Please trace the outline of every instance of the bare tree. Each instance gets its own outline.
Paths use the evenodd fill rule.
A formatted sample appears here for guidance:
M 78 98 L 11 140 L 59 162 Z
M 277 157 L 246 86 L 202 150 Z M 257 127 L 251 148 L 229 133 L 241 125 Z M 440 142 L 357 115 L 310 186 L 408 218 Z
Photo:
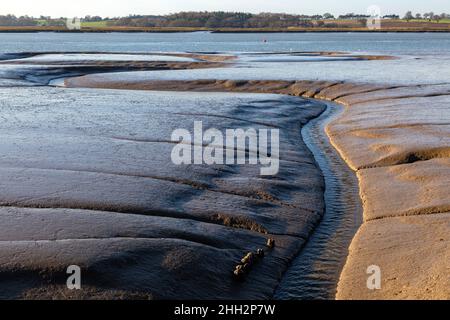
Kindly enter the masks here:
M 403 19 L 404 19 L 409 22 L 411 20 L 414 18 L 412 12 L 410 11 L 408 11 L 405 15 Z

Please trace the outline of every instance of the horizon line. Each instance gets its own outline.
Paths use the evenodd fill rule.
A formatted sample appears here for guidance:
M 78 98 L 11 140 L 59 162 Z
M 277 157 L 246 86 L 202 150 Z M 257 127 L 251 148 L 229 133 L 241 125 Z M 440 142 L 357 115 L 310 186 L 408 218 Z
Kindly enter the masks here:
M 243 11 L 235 10 L 237 11 L 219 10 L 183 10 L 167 13 L 162 13 L 158 14 L 154 13 L 151 14 L 147 13 L 131 13 L 124 15 L 117 16 L 117 15 L 112 16 L 108 15 L 88 14 L 84 15 L 84 17 L 100 17 L 103 19 L 108 18 L 120 18 L 134 16 L 168 16 L 181 13 L 215 13 L 219 12 L 228 13 L 240 13 L 256 15 L 265 14 L 272 14 L 300 16 L 305 16 L 309 17 L 314 16 L 322 16 L 328 13 L 336 17 L 343 16 L 351 14 L 358 15 L 368 15 L 368 13 L 354 12 L 349 12 L 342 14 L 336 14 L 331 12 L 317 13 L 313 14 L 280 12 L 270 11 L 255 12 L 247 11 Z M 31 18 L 50 17 L 51 19 L 79 17 L 80 18 L 84 18 L 78 15 L 73 16 L 69 15 L 63 16 L 59 16 L 40 14 L 39 16 L 26 14 L 4 13 L 0 12 L 0 16 L 6 16 L 10 15 L 18 17 L 22 17 L 27 16 Z M 418 12 L 413 10 L 409 10 L 404 13 L 389 12 L 382 15 L 383 16 L 397 15 L 401 17 L 403 15 L 410 11 L 414 14 L 422 14 L 428 13 L 433 11 Z M 432 12 L 435 14 L 449 13 L 447 12 Z

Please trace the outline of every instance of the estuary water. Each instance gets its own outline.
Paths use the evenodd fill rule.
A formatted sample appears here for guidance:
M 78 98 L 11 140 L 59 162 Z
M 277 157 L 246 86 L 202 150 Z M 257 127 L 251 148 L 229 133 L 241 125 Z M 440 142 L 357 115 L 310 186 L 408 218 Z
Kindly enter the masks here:
M 450 33 L 301 33 L 227 34 L 202 32 L 192 33 L 4 33 L 0 33 L 0 59 L 7 53 L 36 52 L 119 52 L 125 53 L 176 52 L 215 52 L 243 54 L 243 59 L 237 68 L 227 68 L 211 70 L 198 70 L 149 73 L 145 72 L 140 76 L 145 77 L 179 79 L 189 78 L 246 79 L 283 79 L 296 80 L 300 79 L 340 80 L 385 83 L 414 84 L 433 83 L 445 83 L 449 81 L 450 67 Z M 318 61 L 314 60 L 293 61 L 292 58 L 278 60 L 268 59 L 248 59 L 245 55 L 249 53 L 292 52 L 310 52 L 313 51 L 336 51 L 363 54 L 378 54 L 398 56 L 398 60 L 378 61 L 348 61 L 344 64 L 339 60 Z

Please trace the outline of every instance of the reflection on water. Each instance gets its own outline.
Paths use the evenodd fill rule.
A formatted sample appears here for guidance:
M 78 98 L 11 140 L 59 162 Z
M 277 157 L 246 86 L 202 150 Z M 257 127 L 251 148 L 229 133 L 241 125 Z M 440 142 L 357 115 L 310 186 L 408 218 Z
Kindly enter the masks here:
M 359 195 L 358 182 L 354 172 L 349 168 L 329 142 L 324 131 L 325 126 L 341 112 L 342 107 L 330 103 L 326 111 L 319 117 L 309 122 L 302 130 L 303 139 L 312 152 L 324 175 L 326 184 L 325 199 L 326 208 L 324 217 L 297 258 L 293 262 L 290 268 L 285 275 L 275 295 L 275 299 L 334 299 L 339 276 L 347 256 L 348 247 L 357 229 L 362 222 L 362 210 Z
M 79 54 L 73 54 L 68 53 L 64 54 L 42 54 L 30 57 L 19 59 L 24 62 L 38 62 L 42 63 L 49 62 L 61 62 L 84 61 L 159 61 L 182 62 L 193 62 L 197 60 L 185 57 L 181 57 L 166 55 L 159 55 L 151 54 L 147 55 L 131 54 L 93 54 L 89 53 Z
M 349 59 L 338 61 L 322 61 L 318 62 L 316 58 L 312 61 L 256 62 L 238 60 L 232 67 L 212 69 L 180 70 L 166 71 L 148 71 L 114 74 L 109 74 L 104 78 L 112 80 L 123 79 L 130 80 L 187 80 L 204 79 L 233 80 L 317 80 L 340 81 L 389 84 L 436 84 L 449 82 L 448 74 L 450 74 L 450 56 L 437 59 L 428 57 L 421 60 L 410 57 L 400 57 L 396 60 L 374 61 L 354 61 Z
M 250 55 L 238 54 L 239 58 L 238 62 L 267 63 L 277 63 L 300 62 L 316 62 L 333 61 L 337 61 L 360 60 L 356 57 L 338 56 L 314 56 L 306 54 L 288 54 L 254 54 Z

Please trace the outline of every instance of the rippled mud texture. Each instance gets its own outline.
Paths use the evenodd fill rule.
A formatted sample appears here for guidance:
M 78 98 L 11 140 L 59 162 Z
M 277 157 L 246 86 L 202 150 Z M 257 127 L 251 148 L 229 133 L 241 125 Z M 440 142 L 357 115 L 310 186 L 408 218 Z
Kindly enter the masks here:
M 346 108 L 342 116 L 327 127 L 327 132 L 333 145 L 337 148 L 343 158 L 358 176 L 364 211 L 364 223 L 350 246 L 350 253 L 340 279 L 337 295 L 337 299 L 450 299 L 450 293 L 450 214 L 450 194 L 448 186 L 450 181 L 450 119 L 449 115 L 450 84 L 403 86 L 378 85 L 320 81 L 206 81 L 151 82 L 134 82 L 121 84 L 127 88 L 140 89 L 165 88 L 169 90 L 179 88 L 190 90 L 280 93 L 329 100 L 343 104 Z M 104 81 L 100 77 L 84 77 L 66 80 L 67 85 L 121 88 L 117 83 Z M 367 268 L 372 265 L 380 266 L 382 273 L 381 290 L 368 290 L 367 285 Z
M 2 112 L 0 174 L 2 178 L 0 185 L 0 298 L 124 298 L 181 299 L 270 298 L 289 264 L 300 249 L 323 213 L 323 178 L 300 135 L 301 125 L 324 111 L 325 105 L 295 98 L 271 95 L 163 93 L 83 89 L 37 88 L 0 88 L 0 104 Z M 273 177 L 260 176 L 260 167 L 224 165 L 177 166 L 172 164 L 170 157 L 174 144 L 169 142 L 173 129 L 183 128 L 193 131 L 193 120 L 203 121 L 204 128 L 280 128 L 280 173 Z M 257 262 L 244 282 L 235 281 L 232 276 L 235 265 L 245 254 L 260 248 L 267 250 L 265 258 Z M 66 289 L 66 268 L 72 264 L 82 267 L 82 286 L 87 289 L 72 293 Z M 275 238 L 275 246 L 271 251 L 265 247 L 268 238 Z

